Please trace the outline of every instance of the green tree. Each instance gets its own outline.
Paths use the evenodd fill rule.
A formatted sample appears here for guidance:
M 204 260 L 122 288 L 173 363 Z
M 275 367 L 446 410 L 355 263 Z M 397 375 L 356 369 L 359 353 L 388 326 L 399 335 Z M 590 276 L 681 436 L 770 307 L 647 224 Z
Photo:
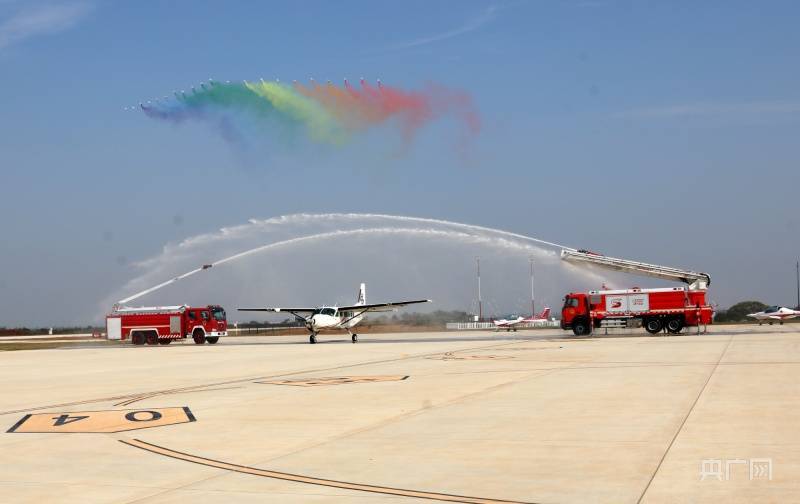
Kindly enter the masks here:
M 748 320 L 747 315 L 751 313 L 759 312 L 765 309 L 767 305 L 759 301 L 744 301 L 735 304 L 725 311 L 719 313 L 715 319 L 715 321 L 722 322 L 736 322 Z

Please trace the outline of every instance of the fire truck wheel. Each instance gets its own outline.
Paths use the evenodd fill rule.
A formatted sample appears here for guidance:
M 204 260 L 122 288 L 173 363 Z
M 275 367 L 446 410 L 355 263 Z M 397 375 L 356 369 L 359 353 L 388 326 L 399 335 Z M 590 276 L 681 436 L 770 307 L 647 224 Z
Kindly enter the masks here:
M 218 336 L 216 337 L 207 337 L 206 340 L 209 344 L 215 344 L 218 342 L 219 338 Z
M 649 318 L 645 323 L 645 330 L 651 334 L 655 334 L 659 333 L 662 329 L 662 321 L 657 318 Z
M 580 319 L 574 321 L 572 325 L 573 333 L 577 336 L 582 336 L 590 333 L 590 327 L 588 321 Z
M 145 339 L 144 335 L 138 332 L 136 332 L 131 335 L 132 344 L 137 345 L 142 345 L 145 343 Z
M 195 344 L 202 345 L 206 340 L 205 336 L 203 332 L 199 330 L 198 330 L 193 333 L 193 339 Z
M 158 335 L 156 332 L 150 332 L 149 334 L 148 332 L 146 339 L 146 343 L 149 345 L 157 345 L 159 340 Z
M 666 327 L 669 333 L 676 334 L 680 332 L 683 328 L 684 324 L 683 320 L 680 318 L 674 318 L 667 321 Z
M 166 338 L 164 339 L 159 339 L 159 344 L 164 345 L 166 345 L 170 344 L 172 340 L 170 339 L 166 339 Z

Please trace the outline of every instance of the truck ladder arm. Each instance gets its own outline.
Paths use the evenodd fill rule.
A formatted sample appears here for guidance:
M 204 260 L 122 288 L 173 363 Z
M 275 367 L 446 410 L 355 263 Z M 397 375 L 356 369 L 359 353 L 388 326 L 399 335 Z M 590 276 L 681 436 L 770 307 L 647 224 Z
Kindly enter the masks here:
M 675 281 L 680 281 L 688 284 L 690 289 L 705 289 L 711 284 L 711 278 L 709 274 L 676 268 L 611 257 L 591 252 L 581 250 L 561 249 L 561 259 L 571 262 L 586 263 L 612 270 Z

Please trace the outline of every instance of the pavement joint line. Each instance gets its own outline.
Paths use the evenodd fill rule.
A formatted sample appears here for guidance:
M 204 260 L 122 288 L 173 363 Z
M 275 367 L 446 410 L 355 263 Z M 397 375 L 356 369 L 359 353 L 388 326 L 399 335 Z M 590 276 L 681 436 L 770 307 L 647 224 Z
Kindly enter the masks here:
M 396 362 L 405 360 L 422 359 L 429 356 L 444 354 L 440 351 L 435 352 L 411 355 L 393 359 L 389 359 L 352 364 L 311 371 L 303 371 L 287 373 L 267 377 L 255 378 L 255 380 L 281 377 L 299 375 L 318 372 L 325 372 L 338 369 L 391 362 Z M 146 497 L 136 499 L 126 502 L 126 504 L 131 504 L 173 491 L 179 491 L 191 485 L 223 476 L 221 475 L 213 475 L 206 478 L 202 478 L 171 489 L 155 493 Z M 523 339 L 510 341 L 505 340 L 501 343 L 494 342 L 493 344 L 487 346 L 473 347 L 457 350 L 453 352 L 465 352 L 519 344 L 527 341 Z M 303 449 L 310 449 L 316 446 L 322 445 L 335 439 L 329 440 Z M 231 383 L 226 382 L 203 386 L 216 386 Z M 269 460 L 276 460 L 284 456 L 292 455 L 290 454 L 281 455 Z M 254 379 L 237 380 L 237 382 L 253 381 Z M 131 444 L 126 441 L 121 439 L 116 440 L 125 444 Z M 199 388 L 199 386 L 193 388 Z
M 375 426 L 363 427 L 357 430 L 335 436 L 327 440 L 267 459 L 258 463 L 269 463 L 308 450 L 322 446 L 328 443 L 349 437 L 390 423 L 413 415 L 423 411 L 429 410 L 432 408 L 422 408 L 422 409 L 396 416 L 390 421 L 385 420 L 378 423 L 381 425 Z M 171 489 L 166 490 L 147 496 L 146 499 L 174 491 L 181 491 L 187 487 L 202 482 L 207 481 L 224 476 L 224 474 L 221 474 L 199 479 Z M 500 344 L 491 346 L 491 348 L 498 346 L 506 346 L 515 344 L 519 344 L 519 341 L 505 342 Z M 138 502 L 146 498 L 138 498 L 125 504 L 132 504 Z M 436 352 L 431 354 L 427 354 L 417 357 L 422 358 L 428 355 L 438 355 L 443 352 Z M 477 348 L 469 348 L 462 351 L 470 351 L 477 350 Z M 122 439 L 116 439 L 122 443 L 129 444 L 128 442 Z M 409 356 L 408 359 L 413 359 L 415 356 Z M 364 363 L 365 365 L 370 363 Z
M 427 407 L 419 408 L 412 411 L 384 419 L 371 425 L 362 427 L 330 438 L 326 440 L 279 455 L 259 462 L 262 463 L 274 462 L 323 445 L 386 426 L 392 423 L 416 416 L 433 410 L 448 407 L 494 391 L 501 388 L 519 383 L 529 378 L 536 378 L 550 374 L 561 368 L 550 368 L 552 369 L 538 370 L 526 372 L 526 376 L 515 379 L 488 387 L 484 389 L 460 396 L 438 404 Z M 537 375 L 535 371 L 546 371 Z
M 568 365 L 549 369 L 538 369 L 528 373 L 523 377 L 462 396 L 432 407 L 422 408 L 378 422 L 372 425 L 360 428 L 302 448 L 257 462 L 259 464 L 265 464 L 277 461 L 324 445 L 329 443 L 343 439 L 399 421 L 438 408 L 448 407 L 495 390 L 516 384 L 531 378 L 539 378 L 572 367 Z M 219 474 L 200 479 L 183 485 L 148 496 L 147 499 L 174 491 L 184 491 L 188 486 L 225 476 L 225 474 Z M 125 504 L 133 504 L 144 499 L 136 499 Z M 125 444 L 131 444 L 121 439 L 119 441 Z M 516 344 L 512 342 L 502 344 L 507 345 Z M 545 371 L 537 374 L 536 371 Z
M 167 389 L 144 392 L 139 392 L 116 396 L 96 399 L 82 400 L 43 406 L 4 411 L 0 411 L 0 416 L 62 407 L 105 402 L 128 399 L 149 395 L 164 395 L 189 391 L 203 388 L 261 380 L 306 374 L 332 371 L 353 367 L 402 361 L 442 354 L 444 352 L 438 351 L 437 352 L 409 355 L 402 357 L 350 364 L 346 364 L 332 367 L 288 372 L 278 374 L 256 377 L 240 378 L 207 384 L 194 385 L 172 389 Z M 521 340 L 507 341 L 486 346 L 472 347 L 454 351 L 455 352 L 472 351 L 509 345 L 518 344 Z
M 139 396 L 132 398 L 126 400 L 112 405 L 115 406 L 126 406 L 136 402 L 177 392 L 168 392 L 166 393 L 160 392 L 157 393 Z M 192 390 L 188 390 L 180 391 L 179 393 L 208 392 L 237 389 L 242 388 L 241 386 L 231 387 L 215 388 L 211 389 L 207 388 L 200 388 Z
M 348 482 L 256 468 L 207 458 L 174 450 L 137 439 L 128 440 L 121 443 L 159 455 L 197 464 L 224 470 L 298 483 L 322 486 L 375 494 L 389 495 L 401 497 L 409 497 L 428 500 L 476 504 L 536 504 L 520 501 L 477 497 L 406 489 Z M 129 504 L 151 498 L 158 494 L 127 502 Z
M 637 504 L 641 503 L 655 478 L 672 447 L 694 409 L 700 398 L 702 396 L 728 350 L 735 335 L 731 335 L 719 356 L 717 362 L 712 369 L 677 429 L 670 442 L 660 459 L 638 499 Z

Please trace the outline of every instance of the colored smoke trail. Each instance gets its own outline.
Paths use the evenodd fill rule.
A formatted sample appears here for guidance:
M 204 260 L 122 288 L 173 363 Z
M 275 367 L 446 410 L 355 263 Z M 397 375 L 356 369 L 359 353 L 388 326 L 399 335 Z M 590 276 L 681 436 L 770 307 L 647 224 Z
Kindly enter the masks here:
M 466 138 L 478 134 L 480 127 L 479 116 L 467 94 L 432 85 L 422 91 L 407 91 L 382 84 L 373 85 L 362 78 L 358 87 L 347 81 L 340 87 L 329 82 L 323 85 L 312 81 L 310 86 L 295 82 L 291 85 L 270 81 L 223 83 L 211 80 L 188 92 L 175 92 L 174 97 L 140 104 L 140 108 L 151 118 L 179 123 L 189 120 L 205 121 L 217 124 L 226 138 L 234 138 L 240 134 L 247 121 L 270 122 L 299 129 L 314 142 L 335 145 L 344 144 L 354 133 L 385 124 L 397 124 L 405 141 L 411 141 L 418 130 L 427 124 L 442 117 L 451 116 L 461 122 Z
M 443 220 L 398 215 L 329 213 L 325 214 L 296 214 L 258 220 L 185 239 L 179 243 L 166 245 L 160 254 L 134 265 L 141 272 L 100 305 L 103 313 L 116 301 L 135 292 L 149 294 L 135 303 L 153 304 L 206 303 L 213 302 L 232 307 L 261 302 L 307 304 L 311 300 L 330 300 L 349 289 L 354 282 L 368 281 L 374 293 L 381 287 L 387 296 L 407 295 L 428 297 L 436 300 L 436 309 L 468 308 L 474 295 L 474 259 L 479 254 L 484 269 L 484 300 L 492 300 L 498 308 L 522 310 L 529 306 L 528 259 L 534 257 L 537 267 L 537 293 L 543 293 L 539 302 L 554 306 L 569 289 L 597 288 L 603 283 L 609 283 L 608 277 L 561 261 L 556 251 L 561 245 L 512 232 Z M 200 275 L 201 264 L 212 264 L 208 274 Z

